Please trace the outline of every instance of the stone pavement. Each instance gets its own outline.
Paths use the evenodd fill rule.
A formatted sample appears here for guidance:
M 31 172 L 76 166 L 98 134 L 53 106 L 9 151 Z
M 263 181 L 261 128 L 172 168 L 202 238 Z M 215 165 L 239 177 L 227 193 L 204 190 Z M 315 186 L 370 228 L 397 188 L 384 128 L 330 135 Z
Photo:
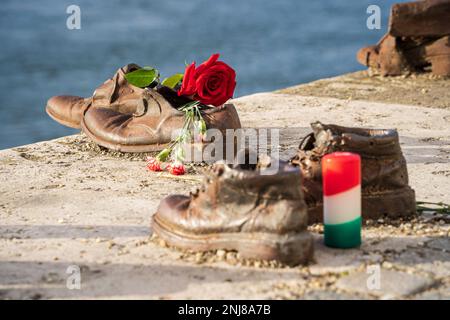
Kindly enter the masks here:
M 322 225 L 310 226 L 316 240 L 314 263 L 305 267 L 281 268 L 268 264 L 249 264 L 221 251 L 207 254 L 188 254 L 168 248 L 152 239 L 149 221 L 161 198 L 171 193 L 185 193 L 200 182 L 199 167 L 192 167 L 187 176 L 175 177 L 162 173 L 148 173 L 141 155 L 125 155 L 106 151 L 94 146 L 81 134 L 0 151 L 0 298 L 42 299 L 51 298 L 145 298 L 160 299 L 193 298 L 204 299 L 227 298 L 246 299 L 263 298 L 314 299 L 450 299 L 450 216 L 430 210 L 411 220 L 406 221 L 382 219 L 364 223 L 362 248 L 349 250 L 330 249 L 322 245 Z M 259 93 L 234 100 L 244 126 L 281 128 L 281 156 L 286 159 L 294 153 L 301 137 L 308 132 L 309 123 L 316 120 L 344 125 L 399 128 L 403 150 L 407 159 L 411 185 L 416 190 L 417 200 L 450 203 L 450 109 L 440 94 L 450 94 L 449 80 L 405 79 L 414 84 L 401 91 L 375 97 L 370 95 L 384 86 L 390 89 L 394 80 L 401 84 L 401 79 L 383 80 L 357 73 L 282 90 L 275 93 Z M 69 290 L 66 285 L 67 269 L 71 264 L 81 268 L 81 290 Z M 429 101 L 426 108 L 413 101 Z M 340 92 L 353 92 L 352 96 Z

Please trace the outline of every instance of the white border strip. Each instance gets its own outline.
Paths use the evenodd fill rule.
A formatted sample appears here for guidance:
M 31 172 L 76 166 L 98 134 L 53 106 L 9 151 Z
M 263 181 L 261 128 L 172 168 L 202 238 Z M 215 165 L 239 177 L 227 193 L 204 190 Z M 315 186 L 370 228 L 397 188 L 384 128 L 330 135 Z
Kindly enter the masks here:
M 324 196 L 324 224 L 338 224 L 348 222 L 353 220 L 361 216 L 361 184 L 352 188 L 347 191 L 343 192 L 330 196 Z

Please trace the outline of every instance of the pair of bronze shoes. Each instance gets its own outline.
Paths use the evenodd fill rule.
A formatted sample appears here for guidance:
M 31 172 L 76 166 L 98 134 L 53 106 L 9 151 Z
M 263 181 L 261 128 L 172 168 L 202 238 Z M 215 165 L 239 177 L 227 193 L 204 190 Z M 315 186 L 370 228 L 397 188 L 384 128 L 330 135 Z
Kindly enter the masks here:
M 416 72 L 422 72 L 431 69 L 432 74 L 443 76 L 450 76 L 450 0 L 426 0 L 422 1 L 395 4 L 391 9 L 388 33 L 383 37 L 377 45 L 362 48 L 357 55 L 357 60 L 362 64 L 378 71 L 382 76 L 392 76 Z
M 162 150 L 173 138 L 173 133 L 182 128 L 185 120 L 184 113 L 178 109 L 192 100 L 184 97 L 179 97 L 175 91 L 167 87 L 161 86 L 154 88 L 139 88 L 127 82 L 125 74 L 141 68 L 134 64 L 129 64 L 117 70 L 113 77 L 105 82 L 94 91 L 92 97 L 86 98 L 74 96 L 55 96 L 48 100 L 46 110 L 50 117 L 62 124 L 74 128 L 81 128 L 85 134 L 98 144 L 109 149 L 125 152 L 146 152 Z M 227 129 L 236 129 L 241 127 L 239 117 L 233 104 L 227 104 L 220 107 L 211 107 L 201 112 L 208 128 L 215 128 L 223 132 Z
M 323 208 L 322 199 L 321 159 L 326 154 L 337 151 L 346 151 L 358 153 L 362 160 L 362 218 L 398 217 L 412 215 L 416 213 L 415 193 L 408 184 L 408 176 L 406 162 L 400 147 L 397 130 L 378 130 L 327 125 L 318 122 L 312 124 L 313 132 L 303 139 L 296 155 L 288 163 L 274 159 L 261 161 L 256 165 L 226 165 L 218 162 L 205 175 L 203 185 L 188 196 L 180 195 L 171 195 L 162 200 L 152 219 L 152 227 L 155 233 L 169 244 L 177 247 L 199 251 L 222 249 L 238 251 L 242 257 L 255 259 L 276 260 L 289 265 L 303 264 L 309 262 L 313 253 L 312 236 L 305 230 L 308 224 L 321 221 Z M 275 161 L 279 162 L 277 166 L 273 165 Z

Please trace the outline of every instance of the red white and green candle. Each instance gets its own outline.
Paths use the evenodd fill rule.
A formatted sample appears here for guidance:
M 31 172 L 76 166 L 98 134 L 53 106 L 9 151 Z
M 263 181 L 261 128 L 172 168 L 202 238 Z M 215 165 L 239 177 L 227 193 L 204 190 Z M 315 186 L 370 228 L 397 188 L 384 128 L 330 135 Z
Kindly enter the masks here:
M 361 160 L 358 154 L 347 152 L 336 152 L 327 155 L 322 158 L 323 193 L 324 213 L 324 233 L 325 245 L 337 248 L 351 248 L 359 246 L 361 242 Z

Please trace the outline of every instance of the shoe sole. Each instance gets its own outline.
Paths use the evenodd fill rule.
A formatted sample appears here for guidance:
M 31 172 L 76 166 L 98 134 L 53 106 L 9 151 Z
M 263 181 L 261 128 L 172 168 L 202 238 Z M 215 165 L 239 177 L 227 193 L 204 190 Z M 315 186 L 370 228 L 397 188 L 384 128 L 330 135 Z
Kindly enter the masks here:
M 98 137 L 91 132 L 85 124 L 84 117 L 81 121 L 81 128 L 86 135 L 93 141 L 97 144 L 111 150 L 122 152 L 140 153 L 149 152 L 156 152 L 162 150 L 170 144 L 168 143 L 164 144 L 142 145 L 126 145 L 109 142 Z
M 414 190 L 409 187 L 406 187 L 399 190 L 395 190 L 373 194 L 362 194 L 362 215 L 363 219 L 377 219 L 385 217 L 394 218 L 416 215 L 416 209 L 415 194 Z M 317 205 L 308 207 L 308 224 L 323 222 L 323 207 L 322 203 Z
M 167 147 L 170 143 L 170 142 L 162 144 L 138 145 L 134 145 L 120 144 L 108 141 L 98 137 L 92 132 L 89 129 L 86 125 L 83 114 L 83 116 L 80 123 L 80 127 L 89 138 L 99 145 L 107 148 L 113 150 L 123 152 L 136 152 L 140 153 L 147 152 L 155 152 L 160 151 Z M 216 112 L 220 112 L 224 110 L 225 106 L 230 105 L 225 112 L 225 117 L 232 119 L 229 129 L 234 129 L 241 128 L 241 124 L 236 110 L 233 104 L 228 104 L 224 106 L 216 108 L 211 112 L 204 115 L 204 117 L 209 117 Z M 190 147 L 192 148 L 196 148 L 198 143 L 192 143 Z M 209 142 L 202 143 L 202 148 L 203 148 L 210 143 Z
M 76 129 L 81 129 L 80 123 L 76 123 L 60 119 L 59 117 L 51 112 L 51 110 L 47 104 L 46 108 L 46 112 L 52 119 L 61 124 L 65 126 L 70 127 Z
M 244 258 L 260 260 L 275 260 L 287 265 L 294 266 L 300 264 L 306 264 L 312 260 L 313 254 L 313 238 L 306 230 L 299 233 L 292 233 L 281 235 L 260 232 L 256 233 L 232 233 L 198 234 L 186 234 L 172 231 L 157 219 L 157 212 L 152 218 L 152 228 L 155 233 L 168 244 L 175 247 L 196 251 L 227 250 L 235 250 Z
M 126 145 L 109 142 L 98 137 L 89 130 L 85 123 L 84 118 L 81 121 L 81 125 L 80 127 L 85 134 L 93 141 L 97 144 L 111 150 L 128 153 L 135 153 L 156 152 L 160 151 L 167 147 L 170 143 L 163 144 L 141 145 L 138 146 L 134 145 Z M 200 145 L 203 149 L 210 143 L 191 143 L 186 147 L 192 149 L 196 148 Z M 192 162 L 192 159 L 187 158 L 185 161 L 188 162 Z

